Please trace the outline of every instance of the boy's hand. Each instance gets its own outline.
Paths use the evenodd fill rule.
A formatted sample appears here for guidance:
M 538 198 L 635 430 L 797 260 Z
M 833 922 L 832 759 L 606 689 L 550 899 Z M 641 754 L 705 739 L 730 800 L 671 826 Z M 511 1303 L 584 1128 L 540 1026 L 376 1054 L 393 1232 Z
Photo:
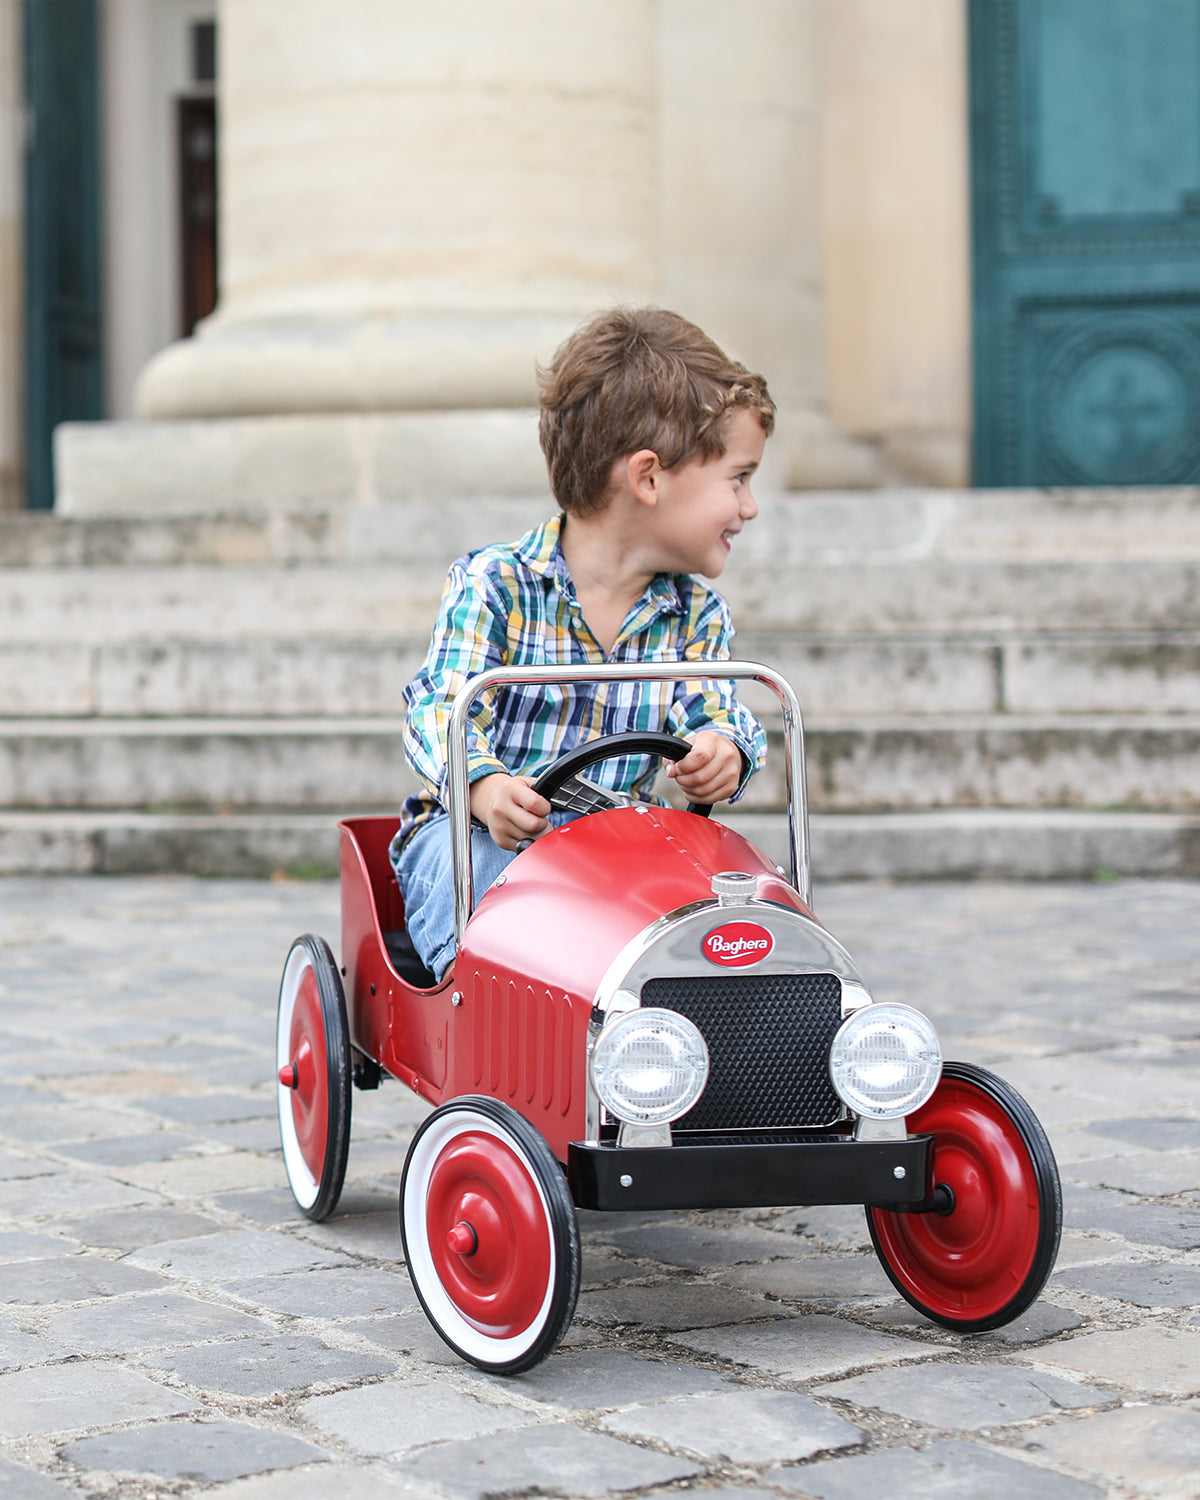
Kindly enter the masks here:
M 540 837 L 549 827 L 550 802 L 532 791 L 533 778 L 496 773 L 476 780 L 470 787 L 470 807 L 472 815 L 485 824 L 495 843 L 503 849 L 513 851 L 521 840 Z
M 692 802 L 709 805 L 728 799 L 735 793 L 744 773 L 742 755 L 736 744 L 728 737 L 711 730 L 702 730 L 691 736 L 691 752 L 680 761 L 668 764 L 667 772 Z

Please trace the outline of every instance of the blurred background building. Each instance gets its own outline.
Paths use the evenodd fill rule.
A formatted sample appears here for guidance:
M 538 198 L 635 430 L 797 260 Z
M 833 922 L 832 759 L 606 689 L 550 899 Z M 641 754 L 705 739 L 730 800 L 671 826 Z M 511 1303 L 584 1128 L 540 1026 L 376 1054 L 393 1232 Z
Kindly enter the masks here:
M 75 764 L 119 721 L 157 727 L 242 711 L 279 730 L 302 714 L 367 714 L 382 739 L 448 556 L 547 509 L 532 410 L 535 366 L 580 319 L 610 302 L 661 302 L 689 315 L 769 380 L 781 412 L 762 487 L 782 498 L 728 583 L 749 642 L 792 662 L 817 724 L 818 804 L 834 814 L 933 808 L 1132 812 L 1191 817 L 1200 796 L 1181 768 L 1200 707 L 1196 573 L 1200 463 L 1200 0 L 444 0 L 0 0 L 0 508 L 52 512 L 54 527 L 7 527 L 12 605 L 9 708 L 73 724 Z M 163 783 L 157 807 L 241 806 L 253 770 Z M 65 774 L 53 793 L 12 772 L 8 804 L 78 809 L 92 795 Z M 172 566 L 172 583 L 130 571 L 105 614 L 95 563 L 123 526 L 113 567 Z M 213 620 L 174 606 L 205 568 Z M 348 689 L 349 640 L 401 641 L 399 659 L 358 651 Z M 1115 834 L 1070 856 L 1084 868 L 1113 859 Z M 319 623 L 352 574 L 359 610 Z M 328 699 L 297 681 L 329 681 L 331 640 L 344 652 Z M 382 768 L 350 801 L 392 800 Z M 312 802 L 322 781 L 286 794 L 271 755 L 278 801 Z M 70 599 L 90 655 L 69 657 Z M 88 554 L 93 573 L 69 586 L 65 570 Z M 244 642 L 236 658 L 221 658 L 221 630 Z M 1163 868 L 1183 860 L 1176 821 Z M 392 568 L 369 605 L 371 568 Z M 851 766 L 883 767 L 870 787 Z

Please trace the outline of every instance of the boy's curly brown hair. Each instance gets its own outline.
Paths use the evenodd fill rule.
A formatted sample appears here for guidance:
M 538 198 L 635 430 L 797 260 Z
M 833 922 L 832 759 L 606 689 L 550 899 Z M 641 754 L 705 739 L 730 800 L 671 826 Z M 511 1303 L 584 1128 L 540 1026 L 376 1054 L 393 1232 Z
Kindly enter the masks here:
M 614 308 L 593 318 L 564 341 L 547 368 L 537 368 L 540 393 L 539 439 L 548 465 L 552 492 L 564 511 L 582 516 L 605 508 L 613 463 L 622 456 L 649 449 L 665 469 L 673 469 L 692 460 L 708 461 L 724 454 L 723 418 L 733 409 L 752 409 L 769 437 L 774 425 L 775 407 L 763 378 L 730 358 L 695 325 L 675 313 L 658 307 Z

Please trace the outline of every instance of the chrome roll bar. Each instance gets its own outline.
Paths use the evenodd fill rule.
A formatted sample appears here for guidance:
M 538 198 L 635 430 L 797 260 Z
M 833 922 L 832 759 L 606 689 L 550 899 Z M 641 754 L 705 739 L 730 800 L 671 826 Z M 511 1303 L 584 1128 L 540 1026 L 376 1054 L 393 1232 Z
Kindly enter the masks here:
M 655 682 L 752 680 L 772 689 L 781 706 L 785 741 L 785 781 L 790 852 L 790 880 L 806 904 L 811 906 L 811 866 L 802 717 L 798 701 L 786 679 L 772 669 L 752 661 L 700 661 L 608 664 L 595 666 L 502 666 L 486 670 L 467 681 L 454 697 L 448 724 L 448 793 L 452 854 L 456 945 L 460 944 L 473 907 L 467 737 L 470 710 L 479 696 L 493 688 L 532 685 L 567 685 L 591 683 Z M 710 676 L 701 676 L 698 669 L 708 666 L 719 669 Z

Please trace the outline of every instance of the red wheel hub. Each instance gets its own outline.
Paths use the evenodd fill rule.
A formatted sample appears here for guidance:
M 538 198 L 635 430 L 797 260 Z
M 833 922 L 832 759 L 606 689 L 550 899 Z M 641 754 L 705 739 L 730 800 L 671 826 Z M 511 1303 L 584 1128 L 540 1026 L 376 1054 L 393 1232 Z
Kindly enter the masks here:
M 528 1328 L 540 1314 L 551 1277 L 552 1255 L 548 1218 L 537 1186 L 520 1157 L 500 1139 L 484 1131 L 466 1131 L 445 1146 L 432 1166 L 426 1203 L 426 1226 L 429 1249 L 439 1281 L 463 1318 L 481 1333 L 498 1338 L 514 1337 Z
M 315 971 L 306 966 L 298 984 L 292 1016 L 289 1042 L 290 1068 L 295 1081 L 291 1085 L 291 1106 L 297 1138 L 304 1161 L 315 1178 L 319 1180 L 323 1172 L 328 1138 L 328 1092 L 325 1079 L 326 1061 L 326 1043 L 321 1002 Z
M 992 1316 L 1009 1303 L 1027 1277 L 1036 1254 L 1041 1223 L 1041 1208 L 1034 1166 L 1023 1138 L 1008 1113 L 979 1088 L 959 1080 L 943 1079 L 932 1099 L 908 1121 L 910 1133 L 934 1133 L 933 1182 L 951 1188 L 955 1206 L 949 1214 L 905 1214 L 872 1209 L 872 1223 L 892 1271 L 931 1313 L 964 1322 Z

